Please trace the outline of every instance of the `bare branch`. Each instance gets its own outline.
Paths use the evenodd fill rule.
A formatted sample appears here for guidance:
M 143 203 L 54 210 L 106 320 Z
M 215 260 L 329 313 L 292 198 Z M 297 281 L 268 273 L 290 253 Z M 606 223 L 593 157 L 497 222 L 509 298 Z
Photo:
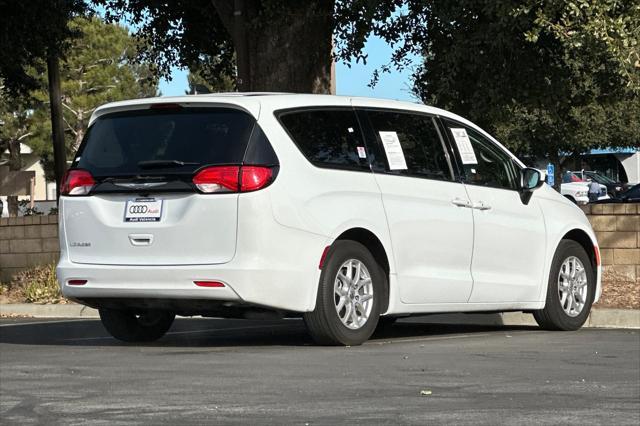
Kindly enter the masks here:
M 63 120 L 68 129 L 69 130 L 75 135 L 73 136 L 77 135 L 77 132 L 63 116 Z
M 20 141 L 28 137 L 33 135 L 33 132 L 29 132 L 17 138 L 18 141 Z
M 78 112 L 77 112 L 70 107 L 70 106 L 63 102 L 62 103 L 63 107 L 64 107 L 71 112 L 77 117 L 78 116 Z
M 101 90 L 106 89 L 116 88 L 118 86 L 114 85 L 103 85 L 101 86 L 97 86 L 89 88 L 86 89 L 86 93 L 89 93 Z

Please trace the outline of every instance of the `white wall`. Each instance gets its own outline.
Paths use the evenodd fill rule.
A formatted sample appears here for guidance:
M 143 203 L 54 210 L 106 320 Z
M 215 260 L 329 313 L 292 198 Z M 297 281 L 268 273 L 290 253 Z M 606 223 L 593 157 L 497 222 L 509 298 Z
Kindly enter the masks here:
M 630 155 L 628 154 L 616 154 L 616 158 L 620 161 L 627 174 L 627 176 L 629 183 L 634 184 L 640 183 L 640 149 L 635 153 Z

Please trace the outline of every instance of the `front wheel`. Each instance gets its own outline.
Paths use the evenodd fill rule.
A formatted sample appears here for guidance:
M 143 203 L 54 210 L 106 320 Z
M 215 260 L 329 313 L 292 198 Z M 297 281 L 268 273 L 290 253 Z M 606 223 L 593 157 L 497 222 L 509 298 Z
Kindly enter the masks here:
M 381 309 L 382 295 L 387 284 L 386 275 L 367 248 L 357 241 L 335 241 L 329 252 L 320 279 L 315 310 L 304 315 L 304 319 L 308 330 L 315 342 L 325 345 L 360 345 L 370 337 L 376 328 Z
M 534 311 L 533 315 L 536 321 L 542 328 L 550 330 L 577 330 L 585 323 L 590 311 L 594 296 L 596 284 L 596 275 L 589 257 L 582 246 L 575 241 L 563 240 L 559 245 L 552 263 L 547 292 L 545 309 Z
M 100 309 L 99 314 L 103 325 L 108 332 L 116 339 L 127 342 L 149 342 L 154 341 L 162 337 L 170 328 L 175 318 L 175 314 L 169 312 L 152 310 L 141 313 L 135 313 L 130 311 L 106 309 Z

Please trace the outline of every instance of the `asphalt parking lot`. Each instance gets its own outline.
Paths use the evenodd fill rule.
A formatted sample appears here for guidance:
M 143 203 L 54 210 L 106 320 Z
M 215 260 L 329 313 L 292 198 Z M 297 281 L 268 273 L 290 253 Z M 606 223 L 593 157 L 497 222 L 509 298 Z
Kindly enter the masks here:
M 0 424 L 239 424 L 549 424 L 640 424 L 640 333 L 636 330 L 607 330 L 585 329 L 572 333 L 546 332 L 530 327 L 484 327 L 435 325 L 422 318 L 407 318 L 360 347 L 313 347 L 300 320 L 258 321 L 204 319 L 178 319 L 168 335 L 156 343 L 142 346 L 124 345 L 110 338 L 97 320 L 52 320 L 0 319 Z

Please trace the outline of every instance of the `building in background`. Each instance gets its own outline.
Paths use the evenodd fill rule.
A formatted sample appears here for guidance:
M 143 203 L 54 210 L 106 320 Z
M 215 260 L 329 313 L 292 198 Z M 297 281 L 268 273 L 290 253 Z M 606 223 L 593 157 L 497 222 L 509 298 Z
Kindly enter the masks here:
M 56 193 L 55 182 L 48 182 L 45 173 L 40 157 L 34 153 L 28 145 L 20 143 L 20 148 L 22 166 L 21 171 L 28 171 L 34 173 L 34 182 L 32 188 L 33 192 L 32 195 L 22 195 L 18 196 L 18 200 L 24 200 L 31 201 L 31 197 L 33 196 L 35 206 L 38 211 L 47 214 L 51 208 L 56 206 Z M 0 200 L 2 200 L 3 211 L 1 213 L 2 217 L 8 216 L 7 194 L 0 193 Z M 9 153 L 7 149 L 6 151 L 0 153 L 0 167 L 8 165 Z
M 611 148 L 609 149 L 591 150 L 590 152 L 581 156 L 582 163 L 580 169 L 596 171 L 618 182 L 627 182 L 631 184 L 635 184 L 640 183 L 640 148 L 631 148 L 621 149 Z

